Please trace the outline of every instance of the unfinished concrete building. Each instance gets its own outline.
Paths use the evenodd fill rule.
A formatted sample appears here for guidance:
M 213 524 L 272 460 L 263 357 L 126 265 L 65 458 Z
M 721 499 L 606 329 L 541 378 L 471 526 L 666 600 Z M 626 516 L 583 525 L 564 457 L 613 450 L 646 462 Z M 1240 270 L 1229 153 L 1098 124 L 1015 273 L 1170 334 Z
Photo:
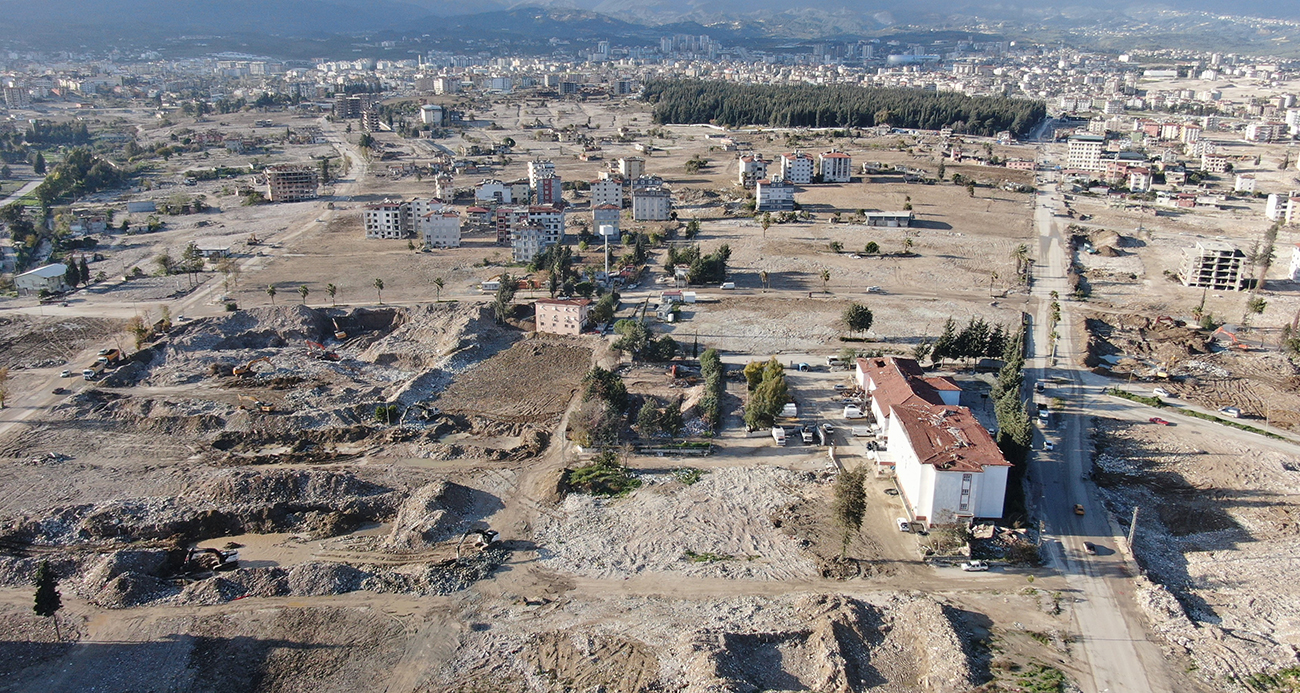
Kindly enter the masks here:
M 316 170 L 310 166 L 287 165 L 268 166 L 265 170 L 269 199 L 273 202 L 289 202 L 313 199 L 317 197 L 318 180 Z
M 1247 290 L 1249 279 L 1245 268 L 1246 258 L 1243 252 L 1230 244 L 1222 241 L 1198 241 L 1195 247 L 1184 249 L 1182 262 L 1179 269 L 1179 279 L 1185 286 L 1218 290 Z

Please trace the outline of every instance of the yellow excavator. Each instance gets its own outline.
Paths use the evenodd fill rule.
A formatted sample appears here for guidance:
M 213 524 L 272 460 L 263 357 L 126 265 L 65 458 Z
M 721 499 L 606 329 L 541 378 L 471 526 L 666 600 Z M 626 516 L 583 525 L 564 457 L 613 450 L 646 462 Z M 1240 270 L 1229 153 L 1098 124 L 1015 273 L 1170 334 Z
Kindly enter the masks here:
M 252 374 L 254 365 L 260 362 L 265 362 L 269 364 L 271 361 L 269 357 L 259 357 L 261 358 L 254 359 L 245 364 L 239 366 L 235 366 L 232 370 L 233 375 L 243 377 Z
M 334 335 L 337 340 L 342 341 L 347 339 L 348 333 L 341 328 L 338 323 L 337 319 L 332 319 L 335 329 Z
M 243 395 L 239 395 L 240 404 L 240 408 L 248 410 L 256 410 L 265 413 L 270 413 L 274 412 L 274 406 L 272 403 L 259 400 L 253 397 Z

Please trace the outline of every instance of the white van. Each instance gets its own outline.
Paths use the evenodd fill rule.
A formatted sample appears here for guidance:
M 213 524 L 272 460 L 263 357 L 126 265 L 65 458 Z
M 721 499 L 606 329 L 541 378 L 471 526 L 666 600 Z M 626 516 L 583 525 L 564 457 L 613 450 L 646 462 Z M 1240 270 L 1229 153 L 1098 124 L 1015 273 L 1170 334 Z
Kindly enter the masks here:
M 843 417 L 847 419 L 856 419 L 865 418 L 862 410 L 859 406 L 850 404 L 845 406 L 843 412 Z
M 772 437 L 777 445 L 784 446 L 786 441 L 785 430 L 779 426 L 774 426 L 771 430 Z
M 736 287 L 734 282 L 725 282 L 720 285 L 720 289 L 725 290 L 734 290 Z

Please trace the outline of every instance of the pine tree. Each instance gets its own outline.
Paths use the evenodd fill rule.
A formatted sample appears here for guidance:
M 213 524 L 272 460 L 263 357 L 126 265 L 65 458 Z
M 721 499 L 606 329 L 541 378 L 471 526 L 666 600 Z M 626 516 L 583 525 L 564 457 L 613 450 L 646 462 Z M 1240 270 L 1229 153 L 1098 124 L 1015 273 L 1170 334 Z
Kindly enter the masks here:
M 90 281 L 90 271 L 84 255 L 80 260 L 79 271 L 81 283 L 88 285 Z
M 45 159 L 42 153 L 38 152 L 33 163 L 33 170 L 36 175 L 45 175 L 47 168 Z

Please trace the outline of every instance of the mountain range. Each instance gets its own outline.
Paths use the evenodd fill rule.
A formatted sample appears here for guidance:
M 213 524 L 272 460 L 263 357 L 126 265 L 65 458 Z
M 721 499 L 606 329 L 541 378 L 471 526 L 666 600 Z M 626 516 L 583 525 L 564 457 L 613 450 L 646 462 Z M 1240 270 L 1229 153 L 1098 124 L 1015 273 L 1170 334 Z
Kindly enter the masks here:
M 260 44 L 271 38 L 316 39 L 363 34 L 495 39 L 527 37 L 532 40 L 640 37 L 648 42 L 665 33 L 709 33 L 720 39 L 853 37 L 877 34 L 895 26 L 953 28 L 982 20 L 1009 26 L 1066 28 L 1162 18 L 1161 10 L 1195 11 L 1300 20 L 1300 4 L 1257 0 L 1093 0 L 1087 3 L 1063 0 L 824 0 L 800 5 L 781 0 L 528 0 L 525 4 L 503 0 L 482 0 L 473 4 L 444 0 L 45 0 L 0 0 L 0 43 L 27 47 L 68 48 L 126 43 L 140 45 L 187 36 L 241 36 Z

